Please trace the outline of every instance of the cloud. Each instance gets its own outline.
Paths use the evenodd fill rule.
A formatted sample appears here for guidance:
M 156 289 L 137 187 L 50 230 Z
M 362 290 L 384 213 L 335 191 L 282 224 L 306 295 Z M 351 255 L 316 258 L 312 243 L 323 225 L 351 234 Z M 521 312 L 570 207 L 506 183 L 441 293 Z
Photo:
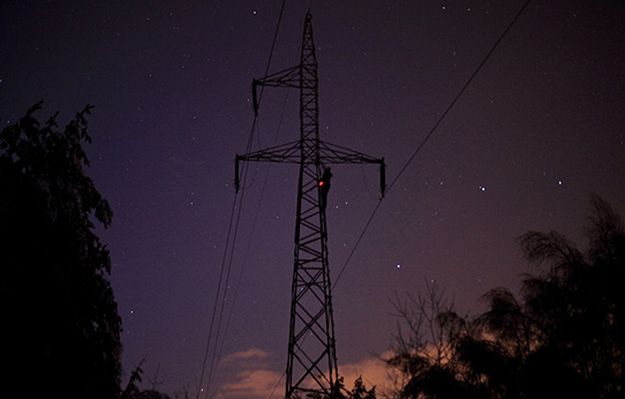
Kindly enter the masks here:
M 339 373 L 344 378 L 344 382 L 346 389 L 351 390 L 353 383 L 357 378 L 362 376 L 365 386 L 369 389 L 375 386 L 377 392 L 391 392 L 395 387 L 395 382 L 398 376 L 393 375 L 392 370 L 388 368 L 382 359 L 390 357 L 390 352 L 385 352 L 378 357 L 368 356 L 356 362 L 344 364 L 339 364 Z
M 282 397 L 284 388 L 284 372 L 269 363 L 271 353 L 258 348 L 251 348 L 244 351 L 232 353 L 225 357 L 222 366 L 226 375 L 216 394 L 214 399 L 261 399 Z M 350 391 L 354 382 L 360 375 L 368 389 L 376 385 L 376 392 L 390 392 L 394 387 L 395 376 L 391 375 L 391 371 L 379 357 L 368 356 L 358 361 L 339 365 L 339 372 L 344 379 L 345 387 Z M 383 353 L 380 357 L 385 358 L 389 353 Z
M 279 383 L 282 379 L 282 373 L 267 369 L 258 369 L 256 370 L 241 370 L 234 376 L 233 380 L 222 385 L 216 398 L 221 398 L 226 399 L 235 398 L 239 399 L 243 398 L 248 399 L 263 399 L 271 397 L 279 397 L 282 393 L 282 388 Z
M 279 384 L 283 380 L 283 373 L 275 370 L 270 363 L 271 357 L 270 353 L 262 349 L 253 347 L 246 350 L 232 353 L 223 358 L 220 367 L 222 376 L 220 385 L 213 399 L 262 399 L 280 397 L 283 393 L 283 387 Z
M 222 360 L 225 362 L 231 362 L 246 361 L 255 360 L 259 361 L 266 360 L 269 356 L 269 352 L 263 350 L 258 348 L 251 348 L 244 351 L 235 352 L 228 355 Z

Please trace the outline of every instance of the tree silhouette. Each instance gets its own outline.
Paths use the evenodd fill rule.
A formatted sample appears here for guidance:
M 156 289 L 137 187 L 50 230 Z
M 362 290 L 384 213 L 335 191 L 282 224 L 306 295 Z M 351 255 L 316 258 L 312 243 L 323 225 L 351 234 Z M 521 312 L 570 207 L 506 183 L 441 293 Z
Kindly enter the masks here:
M 0 301 L 3 331 L 0 351 L 4 365 L 3 379 L 25 397 L 113 398 L 119 396 L 120 376 L 120 336 L 121 322 L 108 277 L 111 265 L 108 251 L 94 232 L 95 220 L 106 227 L 111 223 L 112 211 L 84 170 L 90 164 L 81 144 L 90 142 L 86 117 L 92 107 L 88 106 L 61 131 L 58 127 L 55 114 L 42 126 L 33 115 L 42 106 L 38 102 L 19 121 L 4 128 L 0 134 L 0 271 Z
M 143 370 L 142 366 L 146 359 L 144 357 L 131 373 L 128 383 L 121 393 L 120 399 L 172 399 L 167 395 L 157 390 L 153 387 L 150 389 L 142 390 L 139 386 L 143 379 L 144 370 Z M 182 397 L 186 399 L 188 398 L 188 392 L 182 392 Z
M 345 388 L 344 383 L 343 377 L 339 377 L 335 384 L 332 395 L 329 396 L 329 399 L 376 399 L 376 391 L 375 386 L 370 389 L 367 389 L 361 376 L 359 376 L 354 382 L 353 388 L 349 391 Z
M 307 399 L 376 399 L 376 388 L 374 385 L 371 389 L 367 389 L 361 375 L 354 382 L 354 386 L 350 391 L 345 388 L 343 377 L 339 377 L 335 382 L 329 395 L 316 392 L 307 393 L 304 396 L 296 395 L 295 398 L 300 399 L 306 398 Z
M 360 376 L 355 380 L 354 385 L 349 396 L 350 399 L 376 399 L 376 391 L 375 386 L 370 389 L 367 389 L 363 381 L 362 376 Z
M 546 398 L 562 397 L 573 398 L 616 398 L 625 396 L 625 292 L 621 287 L 625 273 L 625 234 L 620 216 L 599 196 L 592 196 L 587 234 L 589 245 L 585 254 L 558 232 L 529 232 L 520 237 L 520 245 L 528 260 L 537 267 L 535 274 L 524 275 L 520 301 L 506 288 L 495 288 L 484 295 L 488 309 L 476 317 L 460 317 L 450 309 L 440 310 L 440 299 L 433 307 L 436 317 L 427 314 L 425 306 L 417 307 L 416 313 L 399 313 L 409 324 L 409 339 L 400 338 L 388 363 L 399 370 L 406 379 L 397 395 L 406 398 Z M 440 340 L 424 340 L 420 335 L 424 326 L 440 333 Z M 441 348 L 451 348 L 443 358 L 434 358 L 430 355 Z

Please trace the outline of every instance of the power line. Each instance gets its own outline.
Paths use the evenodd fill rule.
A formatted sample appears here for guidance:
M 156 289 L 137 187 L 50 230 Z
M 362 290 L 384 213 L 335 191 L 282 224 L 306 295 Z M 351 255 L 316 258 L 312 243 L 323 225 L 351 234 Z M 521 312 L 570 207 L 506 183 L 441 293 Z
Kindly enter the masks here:
M 388 186 L 386 193 L 388 194 L 411 163 L 413 162 L 417 155 L 429 140 L 445 118 L 460 98 L 488 60 L 515 23 L 530 3 L 530 0 L 526 0 L 514 17 L 503 32 L 498 38 L 477 67 L 430 130 L 417 146 L 411 155 Z M 352 258 L 361 241 L 368 229 L 384 198 L 381 198 L 376 205 L 364 226 L 349 255 L 336 278 L 333 285 L 333 290 Z
M 229 322 L 227 321 L 225 327 L 222 332 L 222 323 L 232 267 L 234 260 L 235 251 L 243 205 L 245 190 L 242 190 L 241 196 L 234 226 L 234 231 L 228 262 L 226 277 L 226 281 L 224 285 L 224 294 L 219 311 L 217 327 L 217 331 L 215 335 L 215 343 L 213 347 L 213 354 L 211 358 L 207 383 L 212 385 L 215 369 L 220 359 L 224 340 L 228 328 Z M 282 0 L 280 10 L 265 70 L 265 74 L 269 71 L 278 36 L 285 5 L 285 0 Z M 253 144 L 255 131 L 258 124 L 258 117 L 255 115 L 246 150 L 246 153 L 250 151 Z M 247 179 L 249 167 L 244 164 L 243 173 L 243 184 Z M 235 289 L 233 296 L 233 306 L 236 302 L 236 298 L 238 294 L 238 289 Z M 258 104 L 260 104 L 263 92 L 263 87 L 259 94 Z M 221 334 L 222 337 L 221 344 L 219 342 Z M 248 257 L 246 255 L 244 261 Z
M 234 256 L 234 250 L 236 246 L 236 242 L 238 237 L 238 231 L 240 224 L 240 219 L 243 206 L 243 200 L 245 195 L 245 191 L 242 191 L 238 209 L 237 210 L 236 218 L 234 226 L 234 230 L 227 267 L 226 277 L 224 285 L 224 292 L 222 301 L 220 302 L 218 319 L 217 320 L 217 327 L 215 335 L 215 342 L 212 353 L 210 365 L 208 371 L 208 375 L 207 382 L 208 386 L 212 385 L 215 367 L 218 361 L 218 354 L 219 340 L 227 295 Z M 248 170 L 247 167 L 244 171 L 244 180 Z
M 210 348 L 210 343 L 212 342 L 214 322 L 220 295 L 223 279 L 224 265 L 233 224 L 237 200 L 238 195 L 235 194 L 233 201 L 230 217 L 229 225 L 226 237 L 226 244 L 222 261 L 215 298 L 211 319 L 209 327 L 209 332 L 206 341 L 204 355 L 201 368 L 199 383 L 198 385 L 196 398 L 199 399 L 202 391 L 203 393 L 203 388 L 202 388 L 206 365 Z
M 232 312 L 227 316 L 225 327 L 221 331 L 221 325 L 226 301 L 224 296 L 219 312 L 218 325 L 213 353 L 212 360 L 209 370 L 209 377 L 207 381 L 207 385 L 211 386 L 216 366 L 221 358 L 226 335 L 229 328 Z M 253 236 L 256 226 L 260 207 L 264 194 L 269 172 L 269 168 L 267 168 L 261 188 L 260 198 L 258 199 L 254 213 L 252 226 L 250 233 L 250 238 L 247 243 L 234 291 L 231 309 L 235 308 L 237 298 L 245 266 L 246 266 L 251 244 L 251 236 Z M 229 290 L 230 273 L 234 258 L 234 253 L 242 209 L 243 196 L 246 192 L 242 191 L 240 204 L 236 218 L 233 242 L 230 248 L 230 255 L 225 285 L 225 290 Z M 281 129 L 284 113 L 287 104 L 288 94 L 286 90 L 283 106 L 274 140 L 276 142 Z M 243 179 L 245 182 L 247 170 L 245 167 Z
M 213 354 L 208 371 L 208 376 L 207 383 L 212 383 L 214 372 L 214 368 L 217 361 L 217 352 L 219 336 L 228 288 L 228 283 L 231 272 L 241 213 L 243 206 L 244 192 L 242 192 L 239 202 L 237 199 L 239 194 L 235 192 L 231 211 L 223 257 L 221 263 L 217 289 L 208 332 L 197 392 L 197 399 L 199 399 L 203 389 L 202 387 L 211 345 L 214 336 Z M 279 15 L 273 37 L 268 59 L 265 70 L 267 75 L 270 66 L 278 36 L 280 26 L 285 6 L 285 0 L 282 0 Z M 246 152 L 250 151 L 252 146 L 254 134 L 257 123 L 257 115 L 255 115 L 251 127 L 246 148 Z M 222 290 L 224 295 L 219 310 L 219 316 L 215 326 L 215 317 L 217 313 Z M 248 168 L 244 165 L 243 176 L 243 182 L 247 177 Z M 224 269 L 227 269 L 226 274 L 226 279 L 224 285 Z M 258 103 L 262 97 L 262 87 Z M 238 210 L 235 220 L 235 211 Z
M 286 373 L 287 372 L 283 372 L 279 378 L 274 385 L 273 389 L 272 390 L 268 396 L 267 399 L 271 399 L 272 396 L 284 377 Z
M 241 268 L 238 274 L 233 296 L 233 301 L 231 305 L 231 309 L 236 309 L 236 301 L 241 284 L 243 275 L 246 267 L 252 240 L 256 227 L 260 209 L 268 179 L 271 165 L 268 165 L 265 171 L 261 188 L 260 195 L 255 208 L 250 231 L 250 236 L 247 242 L 242 261 L 241 262 Z M 277 128 L 274 136 L 273 143 L 275 145 L 281 130 L 284 113 L 287 103 L 289 91 L 285 91 L 285 96 L 282 110 Z M 225 327 L 223 331 L 223 338 L 227 335 L 233 313 L 230 312 L 227 317 Z M 217 358 L 220 360 L 225 341 L 225 337 L 221 342 L 217 354 Z

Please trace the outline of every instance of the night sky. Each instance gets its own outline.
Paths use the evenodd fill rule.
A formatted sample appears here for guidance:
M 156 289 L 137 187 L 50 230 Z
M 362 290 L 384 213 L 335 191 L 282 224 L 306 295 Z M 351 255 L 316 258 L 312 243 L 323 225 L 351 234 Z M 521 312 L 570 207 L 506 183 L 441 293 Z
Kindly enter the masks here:
M 124 376 L 146 356 L 145 374 L 156 381 L 156 388 L 171 394 L 184 387 L 196 391 L 233 198 L 234 155 L 244 152 L 252 121 L 251 80 L 264 74 L 281 1 L 154 2 L 5 1 L 0 7 L 0 121 L 4 126 L 19 117 L 36 101 L 45 100 L 40 120 L 58 111 L 63 125 L 88 103 L 96 105 L 89 120 L 94 143 L 86 148 L 92 162 L 89 173 L 114 209 L 113 227 L 98 232 L 109 246 L 113 263 L 112 281 L 123 322 Z M 481 310 L 480 294 L 498 285 L 518 290 L 521 274 L 531 270 L 519 251 L 517 237 L 528 230 L 558 230 L 581 244 L 590 193 L 596 193 L 625 213 L 625 4 L 622 0 L 576 1 L 533 1 L 388 195 L 333 293 L 339 369 L 348 379 L 362 371 L 369 383 L 379 382 L 382 373 L 370 354 L 386 351 L 396 328 L 390 297 L 423 292 L 428 281 L 444 289 L 462 313 Z M 515 15 L 524 1 L 313 1 L 311 8 L 320 74 L 320 121 L 322 138 L 387 160 L 388 181 L 392 180 Z M 250 169 L 226 308 L 230 322 L 216 381 L 220 398 L 267 398 L 285 366 L 290 298 L 297 166 L 256 164 Z M 331 270 L 336 277 L 377 201 L 378 177 L 374 166 L 336 166 L 327 208 Z M 298 92 L 274 88 L 264 93 L 253 149 L 298 139 Z M 270 70 L 276 71 L 298 63 L 302 22 L 310 1 L 287 1 Z M 273 396 L 283 395 L 282 381 Z

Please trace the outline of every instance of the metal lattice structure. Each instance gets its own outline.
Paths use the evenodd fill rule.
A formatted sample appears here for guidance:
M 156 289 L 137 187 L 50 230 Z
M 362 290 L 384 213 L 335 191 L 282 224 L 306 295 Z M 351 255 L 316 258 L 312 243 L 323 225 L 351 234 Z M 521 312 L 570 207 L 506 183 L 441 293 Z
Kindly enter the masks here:
M 258 86 L 295 88 L 300 92 L 300 138 L 296 141 L 236 156 L 235 186 L 239 189 L 239 162 L 244 161 L 299 164 L 299 170 L 293 276 L 291 292 L 291 301 L 285 399 L 310 397 L 331 398 L 337 397 L 338 374 L 332 303 L 332 294 L 328 259 L 326 217 L 325 212 L 331 176 L 329 165 L 344 164 L 380 164 L 380 181 L 382 196 L 385 187 L 383 158 L 375 158 L 356 151 L 320 140 L 319 134 L 318 87 L 317 62 L 313 37 L 312 18 L 309 13 L 305 17 L 300 63 L 294 66 L 253 81 L 254 112 L 258 112 L 258 102 L 256 92 Z

